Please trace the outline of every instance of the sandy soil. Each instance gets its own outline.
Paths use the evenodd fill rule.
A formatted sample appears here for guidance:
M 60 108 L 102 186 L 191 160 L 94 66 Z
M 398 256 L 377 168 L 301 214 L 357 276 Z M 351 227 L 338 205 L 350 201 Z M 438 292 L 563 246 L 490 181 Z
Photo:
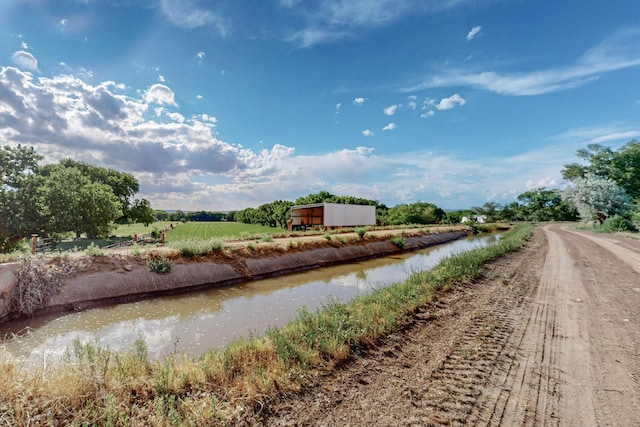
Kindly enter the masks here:
M 552 224 L 536 229 L 526 249 L 487 265 L 483 278 L 475 283 L 461 286 L 444 293 L 431 305 L 416 313 L 413 320 L 372 348 L 367 349 L 336 370 L 320 374 L 299 394 L 284 397 L 246 414 L 242 424 L 270 426 L 346 426 L 533 425 L 625 426 L 640 425 L 640 241 L 623 237 L 575 231 L 571 225 Z

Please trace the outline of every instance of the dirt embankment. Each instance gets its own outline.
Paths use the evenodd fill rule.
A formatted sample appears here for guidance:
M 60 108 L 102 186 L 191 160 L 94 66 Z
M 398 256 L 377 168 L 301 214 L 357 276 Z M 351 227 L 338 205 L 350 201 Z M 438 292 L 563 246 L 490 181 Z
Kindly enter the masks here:
M 171 273 L 161 274 L 148 271 L 145 257 L 120 254 L 108 254 L 103 256 L 85 257 L 76 261 L 78 265 L 73 274 L 62 277 L 62 283 L 36 313 L 81 310 L 102 305 L 233 284 L 331 265 L 390 255 L 395 253 L 423 248 L 458 239 L 467 235 L 466 231 L 458 230 L 433 234 L 417 233 L 403 236 L 404 248 L 399 247 L 391 241 L 389 235 L 374 233 L 362 240 L 345 242 L 336 239 L 328 240 L 317 236 L 313 238 L 304 237 L 292 244 L 292 239 L 260 245 L 253 249 L 239 249 L 218 251 L 193 259 L 179 258 L 176 253 L 165 252 L 165 255 L 173 257 Z M 0 266 L 0 324 L 17 316 L 15 309 L 11 313 L 10 296 L 16 285 L 17 266 L 13 264 L 12 268 Z M 49 272 L 63 260 L 51 258 L 50 265 L 42 267 Z
M 440 426 L 444 425 L 499 426 L 525 425 L 640 426 L 640 241 L 623 237 L 574 231 L 571 225 L 552 224 L 536 229 L 526 248 L 487 265 L 483 277 L 474 284 L 461 286 L 441 294 L 435 302 L 416 313 L 412 322 L 337 369 L 316 378 L 313 386 L 296 395 L 288 396 L 248 415 L 240 424 L 268 426 Z

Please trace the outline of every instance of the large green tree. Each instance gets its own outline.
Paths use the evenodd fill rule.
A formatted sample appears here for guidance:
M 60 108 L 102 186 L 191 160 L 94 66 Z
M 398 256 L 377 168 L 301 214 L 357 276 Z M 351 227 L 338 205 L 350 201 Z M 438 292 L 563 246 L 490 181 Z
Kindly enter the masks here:
M 599 144 L 589 144 L 587 148 L 578 150 L 576 155 L 583 160 L 583 163 L 576 162 L 565 165 L 562 174 L 564 178 L 573 181 L 580 178 L 584 178 L 587 174 L 607 178 L 612 180 L 625 190 L 627 194 L 634 198 L 640 197 L 640 143 L 636 140 L 632 140 L 615 151 L 608 147 L 603 146 Z
M 115 221 L 139 221 L 147 223 L 153 220 L 153 212 L 148 201 L 144 199 L 131 199 L 138 190 L 138 183 L 132 175 L 68 159 L 56 164 L 39 166 L 38 162 L 43 159 L 33 148 L 19 145 L 0 147 L 0 251 L 10 250 L 17 241 L 33 232 L 46 235 L 70 232 L 74 232 L 77 236 L 85 232 L 88 237 L 98 237 L 107 236 L 111 231 Z
M 71 168 L 78 170 L 92 182 L 104 184 L 110 187 L 112 192 L 120 201 L 122 208 L 120 217 L 116 219 L 119 223 L 134 222 L 137 220 L 136 215 L 150 215 L 152 211 L 145 212 L 144 209 L 148 202 L 136 205 L 133 197 L 139 190 L 139 183 L 131 174 L 97 166 L 67 158 L 60 161 L 60 163 L 55 165 L 50 165 L 42 167 L 40 173 L 45 176 L 52 172 L 51 170 L 58 167 Z
M 81 170 L 75 167 L 69 167 L 59 164 L 49 169 L 44 186 L 42 207 L 48 220 L 47 226 L 52 233 L 74 232 L 78 238 L 83 232 L 90 238 L 107 236 L 113 227 L 112 223 L 122 215 L 122 204 L 119 198 L 113 192 L 111 187 L 100 182 L 93 181 Z
M 28 185 L 38 168 L 38 163 L 42 158 L 33 148 L 20 145 L 14 147 L 6 145 L 0 148 L 0 251 L 10 250 L 17 241 L 26 234 L 33 211 L 37 210 L 37 206 L 31 206 L 29 201 L 25 194 L 27 187 L 33 190 L 32 185 Z

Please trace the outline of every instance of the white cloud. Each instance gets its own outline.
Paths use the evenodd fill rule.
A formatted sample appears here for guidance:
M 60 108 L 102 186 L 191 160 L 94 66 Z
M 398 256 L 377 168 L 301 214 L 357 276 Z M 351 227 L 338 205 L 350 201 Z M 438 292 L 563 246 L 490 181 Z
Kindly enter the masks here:
M 385 131 L 394 130 L 396 128 L 396 124 L 394 123 L 389 123 L 389 124 L 385 126 L 382 130 Z
M 426 118 L 433 117 L 435 114 L 436 113 L 432 110 L 428 110 L 420 115 L 421 118 Z
M 23 69 L 30 71 L 39 72 L 38 65 L 38 60 L 30 52 L 22 51 L 16 51 L 12 56 L 12 60 L 14 64 Z
M 505 95 L 540 95 L 578 87 L 597 79 L 604 74 L 624 69 L 640 66 L 640 27 L 617 32 L 586 52 L 572 65 L 552 69 L 514 72 L 485 71 L 477 72 L 470 72 L 462 70 L 452 70 L 430 77 L 424 83 L 405 89 L 410 92 L 436 87 L 472 86 Z
M 369 99 L 361 97 L 356 97 L 353 101 L 354 104 L 358 105 L 362 105 Z
M 341 108 L 342 107 L 342 103 L 337 103 L 335 107 L 336 112 L 338 112 Z
M 556 141 L 561 141 L 564 145 L 568 142 L 577 142 L 582 146 L 590 144 L 598 144 L 607 143 L 614 148 L 628 142 L 632 139 L 636 139 L 640 137 L 640 127 L 636 126 L 632 127 L 616 125 L 598 125 L 590 127 L 585 127 L 566 131 L 549 139 Z M 617 144 L 610 144 L 614 142 Z
M 417 14 L 434 13 L 464 4 L 465 0 L 364 0 L 324 0 L 320 2 L 305 2 L 293 0 L 279 1 L 282 6 L 291 8 L 303 18 L 304 24 L 302 28 L 294 31 L 287 39 L 301 47 L 310 47 L 318 44 L 335 42 L 345 38 L 356 37 L 369 29 L 383 27 L 396 21 L 410 13 Z
M 374 132 L 369 129 L 365 129 L 362 133 L 363 135 L 369 137 L 374 135 Z
M 451 109 L 458 105 L 461 106 L 466 104 L 466 100 L 456 93 L 451 96 L 447 98 L 442 98 L 436 107 L 439 110 L 446 110 Z
M 469 31 L 466 37 L 467 42 L 472 40 L 481 32 L 482 28 L 482 26 L 475 26 Z
M 225 36 L 228 30 L 227 25 L 220 16 L 211 10 L 204 8 L 198 7 L 193 0 L 182 0 L 178 1 L 172 0 L 161 0 L 160 6 L 160 10 L 165 18 L 173 25 L 180 28 L 188 29 L 192 29 L 211 25 L 215 27 L 221 36 Z
M 201 51 L 202 52 L 198 52 L 196 56 L 199 58 L 197 59 L 203 60 L 206 55 L 206 53 Z
M 394 115 L 399 107 L 400 106 L 395 104 L 388 107 L 384 108 L 384 114 L 390 116 Z
M 174 92 L 168 87 L 164 85 L 160 84 L 153 84 L 146 92 L 145 98 L 148 103 L 165 104 L 176 106 L 175 97 Z

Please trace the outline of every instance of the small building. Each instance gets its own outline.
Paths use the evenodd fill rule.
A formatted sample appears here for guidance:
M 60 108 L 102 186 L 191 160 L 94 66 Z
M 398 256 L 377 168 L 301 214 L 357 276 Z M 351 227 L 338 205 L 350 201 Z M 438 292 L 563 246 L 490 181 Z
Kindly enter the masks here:
M 462 225 L 463 224 L 469 222 L 475 222 L 481 224 L 485 224 L 486 222 L 486 216 L 484 215 L 472 215 L 471 217 L 463 216 L 461 220 Z
M 288 226 L 289 230 L 292 231 L 294 227 L 302 227 L 307 228 L 312 227 L 325 228 L 348 227 L 375 225 L 376 221 L 375 206 L 367 205 L 340 204 L 330 203 L 316 203 L 318 204 L 300 205 L 291 207 L 291 215 Z

